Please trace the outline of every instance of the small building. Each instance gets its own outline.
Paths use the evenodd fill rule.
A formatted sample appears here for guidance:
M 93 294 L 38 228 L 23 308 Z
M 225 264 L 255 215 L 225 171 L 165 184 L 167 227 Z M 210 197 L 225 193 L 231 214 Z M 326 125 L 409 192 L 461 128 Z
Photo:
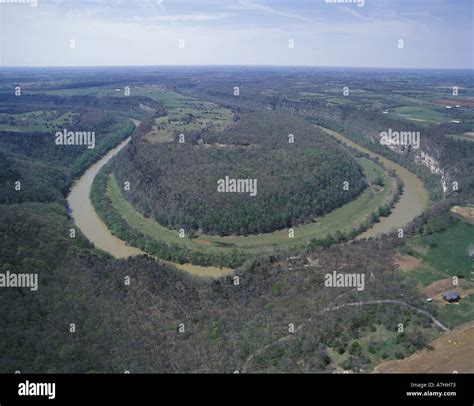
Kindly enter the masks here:
M 450 303 L 458 302 L 461 298 L 461 297 L 458 291 L 454 290 L 448 290 L 442 294 L 442 298 L 446 301 Z

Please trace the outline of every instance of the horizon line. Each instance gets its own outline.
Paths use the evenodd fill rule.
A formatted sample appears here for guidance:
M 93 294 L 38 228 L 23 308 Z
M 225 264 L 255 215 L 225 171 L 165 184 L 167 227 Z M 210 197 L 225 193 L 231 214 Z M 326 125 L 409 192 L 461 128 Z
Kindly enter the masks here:
M 288 65 L 280 64 L 276 65 L 268 64 L 162 64 L 158 65 L 150 64 L 145 64 L 141 65 L 21 65 L 17 66 L 13 65 L 0 65 L 0 69 L 63 69 L 98 68 L 151 68 L 170 67 L 174 68 L 209 67 L 248 67 L 287 68 L 328 68 L 351 69 L 369 69 L 392 70 L 461 70 L 474 71 L 474 67 L 397 67 L 375 66 L 359 66 L 337 65 Z

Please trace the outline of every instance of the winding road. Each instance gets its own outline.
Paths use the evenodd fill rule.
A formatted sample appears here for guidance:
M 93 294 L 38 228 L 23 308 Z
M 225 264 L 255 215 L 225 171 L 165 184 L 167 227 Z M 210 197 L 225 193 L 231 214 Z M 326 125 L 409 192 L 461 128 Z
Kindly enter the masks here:
M 379 300 L 375 300 L 355 302 L 347 303 L 328 307 L 316 313 L 316 315 L 327 312 L 336 311 L 346 307 L 361 306 L 380 304 L 391 304 L 404 306 L 409 308 L 418 313 L 422 314 L 431 319 L 434 324 L 442 330 L 448 333 L 450 330 L 430 313 L 422 309 L 420 309 L 403 301 L 392 299 L 381 299 Z M 281 343 L 289 340 L 294 337 L 295 333 L 299 332 L 302 328 L 304 324 L 300 324 L 295 330 L 294 333 L 284 336 L 258 349 L 247 357 L 242 368 L 242 373 L 247 372 L 252 363 L 255 359 L 257 357 L 264 353 L 266 349 L 278 343 Z M 313 318 L 309 318 L 306 322 L 311 322 Z

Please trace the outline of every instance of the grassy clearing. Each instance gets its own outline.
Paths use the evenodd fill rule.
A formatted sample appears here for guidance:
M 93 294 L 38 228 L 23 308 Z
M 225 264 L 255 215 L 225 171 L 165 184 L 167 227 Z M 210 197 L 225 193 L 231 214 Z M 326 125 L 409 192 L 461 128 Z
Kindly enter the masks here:
M 351 103 L 349 100 L 339 97 L 331 97 L 333 98 L 328 98 L 327 101 L 332 105 L 345 105 Z
M 185 133 L 195 130 L 205 129 L 218 130 L 222 130 L 232 121 L 233 115 L 232 110 L 220 107 L 214 103 L 205 101 L 201 101 L 181 94 L 157 85 L 146 85 L 142 86 L 134 86 L 130 87 L 130 95 L 135 96 L 145 96 L 162 102 L 168 111 L 168 115 L 156 120 L 157 128 L 146 138 L 151 142 L 155 143 L 172 141 L 174 133 Z M 110 86 L 108 87 L 95 87 L 64 89 L 34 92 L 35 93 L 41 93 L 64 96 L 83 95 L 99 97 L 111 96 L 116 97 L 123 97 L 124 92 L 124 88 L 119 86 L 115 87 Z
M 474 132 L 466 132 L 462 134 L 448 134 L 449 137 L 454 138 L 459 140 L 468 141 L 474 142 Z
M 130 96 L 146 96 L 152 99 L 162 101 L 167 108 L 174 108 L 182 106 L 186 102 L 197 103 L 194 99 L 169 90 L 161 86 L 155 85 L 146 85 L 142 86 L 130 86 Z M 31 93 L 43 93 L 51 95 L 66 96 L 72 96 L 76 95 L 81 96 L 85 95 L 98 97 L 111 96 L 122 97 L 125 90 L 123 86 L 109 86 L 107 87 L 93 87 L 77 88 L 63 89 L 44 91 L 36 91 Z
M 298 92 L 297 95 L 297 96 L 302 98 L 300 99 L 308 99 L 321 97 L 322 98 L 326 95 L 322 93 L 312 92 Z
M 78 113 L 70 111 L 58 115 L 57 111 L 53 110 L 41 110 L 18 114 L 12 114 L 0 113 L 0 131 L 29 132 L 52 132 L 60 130 L 71 123 L 74 118 Z
M 371 360 L 374 365 L 378 363 L 382 360 L 387 360 L 407 357 L 413 353 L 416 350 L 407 343 L 406 336 L 416 331 L 417 327 L 413 327 L 411 323 L 405 323 L 403 334 L 393 330 L 388 330 L 384 325 L 377 325 L 375 331 L 368 333 L 358 340 L 364 354 Z M 434 329 L 430 331 L 430 339 L 435 339 L 439 333 Z
M 412 106 L 404 106 L 402 107 L 396 107 L 394 110 L 402 117 L 410 120 L 421 121 L 425 121 L 435 123 L 440 123 L 449 121 L 449 117 L 447 115 L 432 109 L 426 107 Z
M 221 268 L 213 266 L 203 266 L 195 265 L 187 263 L 188 264 L 182 264 L 166 261 L 160 260 L 160 261 L 171 265 L 175 267 L 180 270 L 195 276 L 213 278 L 217 278 L 233 274 L 233 270 L 229 268 L 221 267 Z
M 351 346 L 357 343 L 361 355 L 369 360 L 366 370 L 370 370 L 376 365 L 383 361 L 400 359 L 405 358 L 415 352 L 415 348 L 406 340 L 407 335 L 415 334 L 417 327 L 413 327 L 411 323 L 404 325 L 404 333 L 400 333 L 393 329 L 389 330 L 385 325 L 375 325 L 358 339 L 352 340 L 348 346 L 349 350 L 341 354 L 333 348 L 328 348 L 328 353 L 331 359 L 336 365 L 341 366 L 346 364 L 351 356 Z M 435 339 L 439 336 L 439 332 L 434 329 L 430 329 L 427 337 L 430 341 Z
M 410 283 L 414 284 L 422 289 L 436 281 L 456 276 L 461 280 L 469 281 L 474 280 L 474 262 L 467 254 L 467 249 L 470 244 L 474 244 L 474 226 L 458 221 L 446 230 L 438 233 L 414 238 L 410 245 L 424 248 L 423 252 L 412 250 L 409 254 L 423 261 L 423 265 L 405 274 Z M 464 298 L 457 304 L 447 304 L 441 301 L 437 303 L 433 302 L 432 305 L 436 307 L 440 320 L 448 326 L 453 327 L 474 320 L 474 294 Z
M 472 345 L 474 334 L 474 323 L 468 323 L 450 332 L 444 334 L 434 341 L 431 342 L 428 347 L 408 358 L 401 361 L 383 363 L 376 368 L 377 373 L 423 373 L 427 374 L 440 373 L 450 374 L 454 371 L 461 373 L 471 373 L 474 369 L 474 349 Z
M 454 276 L 463 277 L 467 279 L 472 278 L 470 272 L 474 270 L 474 261 L 467 256 L 467 249 L 470 244 L 474 244 L 474 227 L 463 222 L 459 221 L 458 223 L 439 233 L 424 237 L 424 244 L 430 247 L 428 252 L 425 256 L 425 261 L 434 269 L 449 276 Z
M 131 204 L 124 199 L 113 175 L 109 179 L 107 189 L 107 195 L 111 200 L 114 208 L 128 224 L 150 238 L 183 245 L 190 249 L 213 254 L 223 253 L 235 248 L 254 254 L 272 251 L 277 248 L 289 248 L 306 243 L 314 237 L 321 238 L 338 230 L 342 232 L 349 232 L 356 227 L 381 206 L 389 202 L 395 190 L 395 179 L 390 177 L 378 166 L 366 158 L 361 158 L 359 162 L 368 180 L 372 180 L 380 176 L 384 181 L 384 188 L 373 185 L 367 188 L 357 199 L 310 223 L 294 227 L 295 235 L 292 239 L 288 238 L 288 230 L 284 229 L 272 233 L 256 235 L 219 237 L 217 236 L 201 235 L 196 239 L 180 238 L 177 232 L 162 226 L 152 219 L 145 218 L 133 208 Z
M 149 142 L 154 143 L 172 142 L 174 139 L 174 134 L 184 134 L 195 131 L 206 129 L 217 131 L 222 131 L 232 122 L 233 114 L 231 109 L 221 108 L 212 103 L 196 102 L 187 102 L 181 102 L 180 107 L 168 108 L 168 116 L 157 118 L 154 126 L 151 132 L 147 134 L 146 138 Z
M 471 295 L 461 300 L 458 304 L 444 304 L 438 306 L 438 318 L 445 323 L 448 327 L 453 328 L 460 325 L 474 320 L 474 295 Z
M 111 88 L 99 87 L 85 87 L 83 88 L 70 88 L 51 90 L 44 91 L 44 90 L 25 92 L 25 94 L 31 93 L 32 94 L 44 94 L 62 96 L 86 96 L 84 95 L 91 96 L 108 96 L 116 94 L 115 89 Z

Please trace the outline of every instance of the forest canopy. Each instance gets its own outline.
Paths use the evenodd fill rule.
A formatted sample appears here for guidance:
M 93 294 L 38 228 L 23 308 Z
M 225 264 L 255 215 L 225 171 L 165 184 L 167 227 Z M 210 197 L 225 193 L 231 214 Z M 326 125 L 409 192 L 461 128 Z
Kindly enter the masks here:
M 143 131 L 138 131 L 132 138 L 131 146 L 114 162 L 114 173 L 119 183 L 130 182 L 130 189 L 123 194 L 145 216 L 153 218 L 163 225 L 173 229 L 183 228 L 210 234 L 228 235 L 265 233 L 311 220 L 328 212 L 350 201 L 366 187 L 362 172 L 353 157 L 313 126 L 298 118 L 282 113 L 262 112 L 240 113 L 231 126 L 222 131 L 202 130 L 184 134 L 185 142 L 180 142 L 179 134 L 175 134 L 174 141 L 165 143 L 152 143 Z M 230 179 L 256 181 L 257 193 L 219 193 L 217 185 L 226 177 Z

